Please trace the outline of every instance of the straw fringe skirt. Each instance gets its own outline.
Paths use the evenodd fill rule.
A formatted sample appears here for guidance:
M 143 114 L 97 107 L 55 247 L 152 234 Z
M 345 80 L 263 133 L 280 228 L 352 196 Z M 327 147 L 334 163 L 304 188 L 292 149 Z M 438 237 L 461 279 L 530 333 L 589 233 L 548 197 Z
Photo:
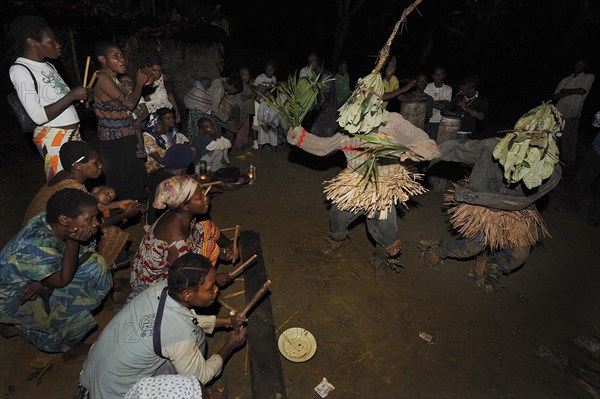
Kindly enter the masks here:
M 368 218 L 373 218 L 379 211 L 379 220 L 387 219 L 390 209 L 399 203 L 404 204 L 412 196 L 421 194 L 427 191 L 418 181 L 423 176 L 408 167 L 398 164 L 392 168 L 386 167 L 386 173 L 379 174 L 377 186 L 373 181 L 364 182 L 364 174 L 347 167 L 331 180 L 324 182 L 325 187 L 324 192 L 327 199 L 332 201 L 340 210 L 350 212 L 365 212 Z
M 495 250 L 501 250 L 507 247 L 524 247 L 534 245 L 544 238 L 550 236 L 546 225 L 536 208 L 516 211 L 510 211 L 498 210 L 486 207 L 455 202 L 452 188 L 444 196 L 445 202 L 450 205 L 447 211 L 450 216 L 450 225 L 464 238 L 480 241 L 483 246 Z M 460 185 L 467 185 L 463 180 Z

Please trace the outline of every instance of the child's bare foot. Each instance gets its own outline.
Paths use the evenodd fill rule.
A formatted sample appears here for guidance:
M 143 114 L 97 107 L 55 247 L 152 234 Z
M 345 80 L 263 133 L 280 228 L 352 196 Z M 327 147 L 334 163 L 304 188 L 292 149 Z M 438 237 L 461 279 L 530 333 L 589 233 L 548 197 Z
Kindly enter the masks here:
M 80 363 L 84 362 L 88 355 L 90 349 L 92 345 L 84 343 L 79 343 L 73 348 L 63 353 L 63 362 L 67 364 Z

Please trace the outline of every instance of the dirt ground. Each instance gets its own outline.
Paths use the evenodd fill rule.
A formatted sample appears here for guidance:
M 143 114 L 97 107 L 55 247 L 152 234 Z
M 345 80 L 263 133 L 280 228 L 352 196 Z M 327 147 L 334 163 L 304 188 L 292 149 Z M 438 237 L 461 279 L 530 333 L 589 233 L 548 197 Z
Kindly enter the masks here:
M 523 268 L 501 280 L 504 288 L 496 293 L 485 293 L 467 275 L 474 262 L 447 261 L 434 270 L 422 266 L 416 246 L 421 239 L 450 238 L 440 193 L 430 192 L 417 198 L 398 216 L 399 236 L 404 242 L 404 273 L 389 272 L 385 284 L 379 286 L 366 259 L 373 249 L 363 222 L 357 221 L 350 232 L 351 243 L 327 259 L 318 253 L 328 233 L 328 206 L 322 193 L 322 182 L 336 175 L 342 163 L 341 157 L 313 158 L 295 149 L 281 148 L 275 157 L 268 148 L 261 154 L 231 161 L 245 169 L 250 161 L 257 166 L 257 184 L 213 197 L 211 216 L 221 229 L 239 224 L 245 229 L 259 231 L 268 274 L 273 283 L 271 299 L 276 326 L 298 312 L 286 327 L 304 327 L 313 333 L 319 346 L 314 357 L 306 363 L 292 363 L 281 357 L 289 399 L 318 398 L 313 389 L 325 376 L 336 388 L 330 398 L 587 398 L 586 393 L 535 355 L 538 344 L 566 354 L 575 352 L 571 339 L 582 334 L 600 334 L 599 229 L 587 225 L 584 213 L 569 217 L 553 209 L 569 187 L 566 182 L 542 204 L 542 214 L 553 236 L 533 251 Z M 81 365 L 64 365 L 60 356 L 43 355 L 20 338 L 0 339 L 0 398 L 73 398 Z M 41 158 L 30 150 L 24 138 L 14 134 L 2 140 L 8 143 L 0 148 L 3 167 L 1 198 L 0 245 L 4 244 L 16 233 L 28 202 L 43 183 Z M 233 397 L 250 398 L 250 377 L 244 373 L 244 348 L 226 364 L 223 374 L 214 384 L 228 386 Z M 26 380 L 33 368 L 51 358 L 52 366 L 41 379 Z M 220 347 L 227 335 L 219 331 L 209 340 L 209 353 Z M 116 312 L 103 309 L 96 317 L 101 329 Z M 140 224 L 129 228 L 135 249 L 142 233 Z M 419 337 L 419 331 L 433 335 L 437 341 L 431 345 Z M 127 284 L 127 269 L 118 273 L 118 283 Z M 243 297 L 229 300 L 235 307 L 243 307 Z M 224 292 L 241 289 L 235 284 Z M 87 340 L 92 343 L 98 332 Z

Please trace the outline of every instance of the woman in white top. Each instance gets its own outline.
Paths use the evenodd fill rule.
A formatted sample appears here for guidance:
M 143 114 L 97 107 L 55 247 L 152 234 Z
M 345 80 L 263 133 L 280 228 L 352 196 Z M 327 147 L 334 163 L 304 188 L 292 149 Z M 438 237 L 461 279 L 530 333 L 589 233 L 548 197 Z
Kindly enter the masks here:
M 44 170 L 48 180 L 63 169 L 58 156 L 60 148 L 65 142 L 73 140 L 80 140 L 79 129 L 79 118 L 72 102 L 87 100 L 90 92 L 87 88 L 79 86 L 71 90 L 51 64 L 45 61 L 46 58 L 57 59 L 61 54 L 61 45 L 56 40 L 54 33 L 48 25 L 45 19 L 34 16 L 20 16 L 13 21 L 10 28 L 16 42 L 23 50 L 22 54 L 10 68 L 9 74 L 21 103 L 29 116 L 38 126 L 33 133 L 33 140 L 41 155 L 44 159 Z

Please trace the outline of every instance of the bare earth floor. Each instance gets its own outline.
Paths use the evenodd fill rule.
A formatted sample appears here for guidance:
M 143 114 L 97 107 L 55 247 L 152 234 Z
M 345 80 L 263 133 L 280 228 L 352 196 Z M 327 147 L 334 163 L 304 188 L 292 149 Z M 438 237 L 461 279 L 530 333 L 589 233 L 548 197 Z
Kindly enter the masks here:
M 319 346 L 314 357 L 306 363 L 292 363 L 281 357 L 289 399 L 318 398 L 313 389 L 325 376 L 336 387 L 330 398 L 586 398 L 588 394 L 535 355 L 539 344 L 568 355 L 577 352 L 570 340 L 579 334 L 600 334 L 600 314 L 599 229 L 586 225 L 584 213 L 569 217 L 553 210 L 566 187 L 554 192 L 541 211 L 553 236 L 534 250 L 524 267 L 502 280 L 503 290 L 486 294 L 467 275 L 474 262 L 446 261 L 434 270 L 421 265 L 417 245 L 421 239 L 450 238 L 440 193 L 430 192 L 417 198 L 398 218 L 399 236 L 404 242 L 403 273 L 389 272 L 385 284 L 378 286 L 367 260 L 373 249 L 363 222 L 356 223 L 348 234 L 353 242 L 328 258 L 318 253 L 328 233 L 328 206 L 322 193 L 322 182 L 336 175 L 340 169 L 339 156 L 319 160 L 283 146 L 275 156 L 267 147 L 260 157 L 246 155 L 247 160 L 231 159 L 244 170 L 250 161 L 258 167 L 257 184 L 213 197 L 211 216 L 221 229 L 239 224 L 245 229 L 259 231 L 268 274 L 273 282 L 271 299 L 276 326 L 298 312 L 285 328 L 299 326 L 313 332 Z M 42 378 L 27 381 L 28 374 L 50 358 L 19 338 L 0 340 L 0 398 L 73 398 L 81 365 L 65 365 L 60 356 L 50 357 L 53 365 Z M 3 167 L 1 202 L 0 245 L 4 245 L 18 229 L 26 206 L 43 181 L 40 157 L 27 151 L 17 155 L 9 149 L 2 149 Z M 228 386 L 233 397 L 250 398 L 250 378 L 245 372 L 243 348 L 227 364 L 223 374 L 214 384 Z M 209 353 L 226 340 L 226 332 L 216 332 L 209 342 Z M 97 316 L 100 330 L 116 312 L 103 309 Z M 141 224 L 129 228 L 135 250 L 142 234 Z M 433 335 L 437 341 L 431 345 L 419 337 L 419 331 Z M 235 307 L 243 308 L 244 296 L 229 300 Z M 118 281 L 127 282 L 128 270 L 118 272 Z M 242 289 L 236 283 L 222 294 Z M 87 339 L 93 343 L 97 332 Z

